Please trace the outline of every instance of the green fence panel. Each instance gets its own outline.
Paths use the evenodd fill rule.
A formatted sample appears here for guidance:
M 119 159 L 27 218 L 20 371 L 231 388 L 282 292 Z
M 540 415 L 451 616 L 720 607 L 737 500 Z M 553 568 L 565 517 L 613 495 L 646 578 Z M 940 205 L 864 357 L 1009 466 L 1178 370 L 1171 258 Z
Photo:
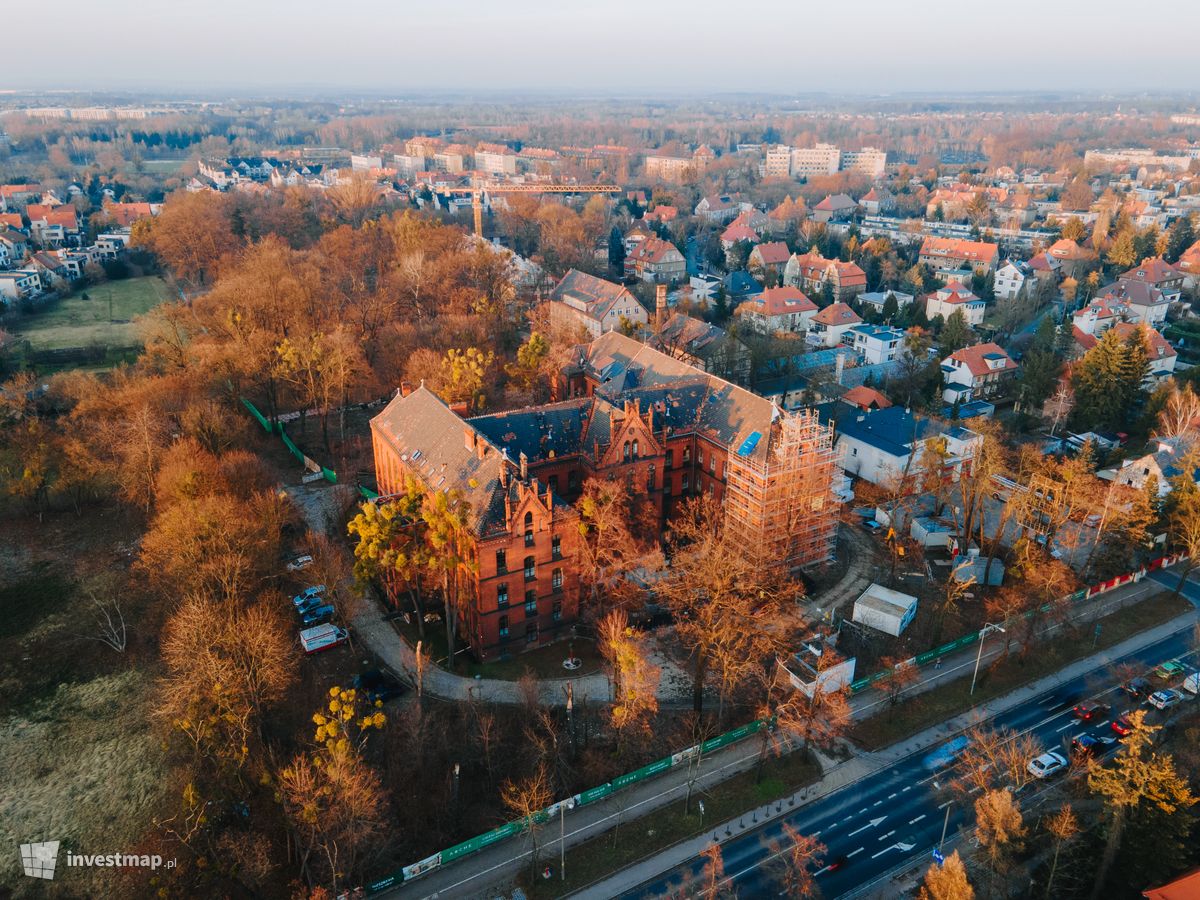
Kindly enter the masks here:
M 268 433 L 273 430 L 270 423 L 249 400 L 241 397 L 241 401 L 251 414 Z
M 605 784 L 581 792 L 579 796 L 579 805 L 585 805 L 594 802 L 607 796 L 612 793 L 613 789 L 612 784 Z
M 301 462 L 303 462 L 305 457 L 303 453 L 294 443 L 287 434 L 286 432 L 281 429 L 280 434 L 282 441 L 292 454 Z
M 334 471 L 326 467 L 322 467 L 322 473 L 327 482 L 335 484 L 337 483 L 337 476 Z
M 378 499 L 380 495 L 377 492 L 359 484 L 358 489 L 360 494 L 365 500 L 372 501 Z

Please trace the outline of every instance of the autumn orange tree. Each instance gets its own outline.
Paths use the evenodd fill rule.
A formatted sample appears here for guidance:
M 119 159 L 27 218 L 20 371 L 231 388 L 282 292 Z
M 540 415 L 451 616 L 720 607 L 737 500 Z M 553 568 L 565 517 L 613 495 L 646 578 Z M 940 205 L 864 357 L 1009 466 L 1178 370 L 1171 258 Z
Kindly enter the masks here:
M 709 495 L 688 499 L 672 523 L 669 539 L 671 563 L 667 576 L 655 586 L 675 616 L 677 635 L 692 659 L 693 701 L 695 712 L 702 712 L 704 688 L 710 678 L 716 683 L 722 707 L 735 688 L 750 683 L 786 646 L 793 628 L 798 624 L 788 583 L 781 582 L 778 571 L 755 565 L 751 557 L 723 528 L 723 508 Z
M 538 815 L 553 801 L 548 771 L 544 765 L 539 765 L 531 775 L 523 779 L 507 780 L 501 784 L 500 798 L 504 808 L 521 822 L 523 828 L 529 835 L 531 844 L 530 863 L 530 876 L 531 880 L 536 876 L 539 852 Z
M 957 850 L 947 856 L 941 865 L 934 863 L 929 867 L 917 895 L 918 900 L 973 900 L 975 892 L 968 879 L 965 866 Z
M 784 888 L 783 895 L 793 900 L 806 900 L 821 894 L 814 872 L 822 866 L 827 848 L 814 837 L 801 833 L 785 821 L 783 828 L 782 849 L 777 843 L 772 846 L 773 852 L 781 854 L 781 863 L 777 866 Z
M 603 606 L 622 605 L 638 592 L 637 584 L 628 577 L 639 567 L 658 568 L 662 557 L 637 536 L 628 488 L 623 480 L 591 478 L 585 481 L 582 493 L 575 505 L 580 514 L 579 527 L 580 538 L 578 554 L 580 577 L 588 592 L 588 607 L 596 612 Z

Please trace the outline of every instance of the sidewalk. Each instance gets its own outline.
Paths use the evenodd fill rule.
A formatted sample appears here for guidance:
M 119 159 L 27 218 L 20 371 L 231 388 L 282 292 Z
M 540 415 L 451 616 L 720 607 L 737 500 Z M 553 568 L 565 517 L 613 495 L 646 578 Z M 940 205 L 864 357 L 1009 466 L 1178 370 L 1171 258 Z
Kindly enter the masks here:
M 1189 612 L 1092 656 L 1084 658 L 1051 675 L 915 735 L 884 750 L 871 753 L 859 752 L 848 761 L 829 765 L 819 782 L 783 801 L 778 815 L 846 786 L 975 723 L 982 716 L 990 716 L 1018 705 L 1030 694 L 1050 688 L 1200 620 L 1200 612 Z M 501 886 L 528 861 L 528 842 L 510 840 L 473 855 L 468 865 L 451 865 L 391 891 L 392 896 L 419 898 L 447 897 L 492 898 L 503 895 Z M 683 799 L 689 778 L 687 768 L 671 769 L 656 778 L 624 789 L 611 799 L 568 812 L 564 820 L 566 848 L 573 847 L 610 829 L 618 820 L 627 821 Z M 611 897 L 687 860 L 728 827 L 737 835 L 746 829 L 735 823 L 714 823 L 714 829 L 629 868 L 576 896 Z M 697 783 L 708 786 L 753 767 L 760 751 L 757 742 L 751 739 L 705 756 Z M 941 670 L 927 669 L 927 676 L 905 692 L 905 696 L 933 689 L 943 683 L 969 674 L 975 663 L 975 648 L 968 648 L 944 660 Z M 1111 592 L 1090 611 L 1096 617 L 1161 589 L 1144 583 L 1128 584 Z M 854 718 L 863 718 L 887 699 L 870 689 L 851 699 Z M 407 650 L 407 664 L 411 667 L 412 653 L 386 622 L 378 620 L 392 646 L 385 659 L 404 655 L 399 649 Z M 561 843 L 553 822 L 543 828 L 543 851 L 548 857 L 557 854 Z M 1003 641 L 996 641 L 994 647 L 985 647 L 985 660 L 1004 652 Z M 473 686 L 479 683 L 440 672 L 440 676 Z
M 676 845 L 570 896 L 579 900 L 605 900 L 630 890 L 694 859 L 717 838 L 721 839 L 728 833 L 735 837 L 794 811 L 793 799 L 801 806 L 864 776 L 883 769 L 973 726 L 982 719 L 997 715 L 1022 704 L 1028 697 L 1052 690 L 1062 684 L 1107 665 L 1114 660 L 1191 626 L 1200 620 L 1200 611 L 1192 611 L 1130 638 L 1106 650 L 1071 664 L 1058 672 L 981 705 L 878 752 L 861 754 L 847 763 L 827 771 L 822 781 L 781 804 L 770 804 L 758 811 L 757 822 L 749 822 L 746 817 L 717 824 L 697 837 Z M 844 778 L 844 772 L 857 772 L 852 778 Z

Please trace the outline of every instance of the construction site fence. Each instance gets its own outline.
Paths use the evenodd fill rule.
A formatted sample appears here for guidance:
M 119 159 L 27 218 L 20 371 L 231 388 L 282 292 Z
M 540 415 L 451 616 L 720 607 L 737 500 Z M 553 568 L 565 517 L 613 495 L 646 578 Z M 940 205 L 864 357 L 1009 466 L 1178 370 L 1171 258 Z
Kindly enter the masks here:
M 849 686 L 852 692 L 857 693 L 887 680 L 897 670 L 911 665 L 922 666 L 935 661 L 951 653 L 972 645 L 980 638 L 980 631 L 974 631 L 933 649 L 926 651 L 896 665 L 855 681 Z M 1065 596 L 1061 602 L 1072 605 L 1084 602 L 1122 586 L 1140 581 L 1148 574 L 1160 569 L 1169 567 L 1188 558 L 1187 554 L 1175 554 L 1156 558 L 1134 572 L 1124 574 Z M 1013 617 L 1000 624 L 1006 627 L 1051 611 L 1057 604 L 1048 603 Z
M 568 810 L 598 802 L 624 789 L 671 770 L 696 758 L 738 742 L 759 732 L 762 728 L 771 726 L 771 719 L 760 719 L 672 754 L 596 787 L 591 788 L 549 806 L 530 817 L 513 821 L 434 854 L 367 885 L 365 889 L 368 894 L 375 894 L 417 878 L 449 863 L 475 853 L 501 841 L 524 833 L 529 827 L 544 824 Z
M 335 471 L 314 461 L 300 450 L 287 433 L 285 426 L 280 422 L 273 423 L 269 420 L 257 409 L 253 403 L 245 398 L 241 398 L 241 402 L 255 419 L 268 433 L 277 434 L 288 451 L 311 473 L 319 480 L 323 478 L 330 483 L 338 483 L 337 475 Z

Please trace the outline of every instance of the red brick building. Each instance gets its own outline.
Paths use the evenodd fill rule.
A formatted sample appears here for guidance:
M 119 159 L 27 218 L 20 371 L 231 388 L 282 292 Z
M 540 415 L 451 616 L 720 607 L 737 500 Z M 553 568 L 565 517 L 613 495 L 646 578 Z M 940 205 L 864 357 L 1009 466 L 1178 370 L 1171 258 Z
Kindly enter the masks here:
M 470 505 L 475 561 L 468 598 L 462 605 L 460 627 L 480 660 L 506 656 L 568 634 L 579 614 L 578 515 L 573 507 L 587 478 L 623 479 L 644 519 L 663 525 L 685 498 L 703 492 L 725 504 L 732 469 L 739 484 L 769 469 L 777 453 L 780 412 L 770 401 L 613 331 L 582 347 L 555 386 L 558 402 L 463 420 L 424 387 L 394 400 L 371 422 L 378 484 L 382 496 L 400 490 L 406 472 L 415 475 L 431 490 L 457 489 Z M 805 499 L 806 509 L 818 511 L 817 536 L 801 547 L 784 535 L 776 553 L 794 567 L 828 560 L 837 519 L 832 497 L 832 470 L 824 471 Z

